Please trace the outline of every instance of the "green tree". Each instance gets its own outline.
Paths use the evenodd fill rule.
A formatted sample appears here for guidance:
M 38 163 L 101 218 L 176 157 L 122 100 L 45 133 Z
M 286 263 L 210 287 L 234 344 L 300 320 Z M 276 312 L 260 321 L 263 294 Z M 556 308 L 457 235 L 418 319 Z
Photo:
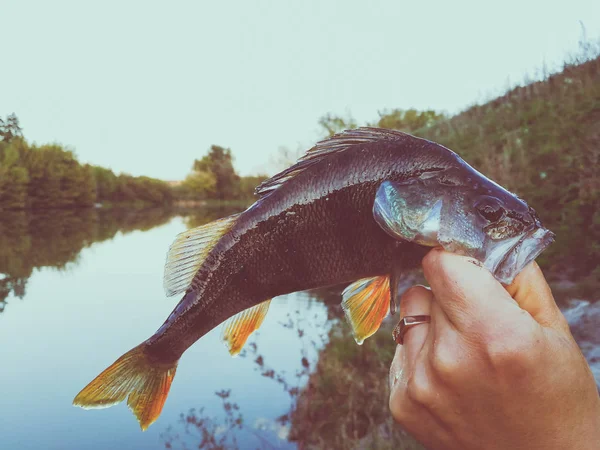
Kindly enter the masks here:
M 77 169 L 79 165 L 71 151 L 66 151 L 57 144 L 32 147 L 25 157 L 25 164 L 28 168 L 30 177 L 28 189 L 29 206 L 38 209 L 56 208 L 73 206 L 75 195 L 73 191 L 78 189 L 78 184 L 81 180 Z
M 73 152 L 57 144 L 37 146 L 29 146 L 23 137 L 17 118 L 13 113 L 5 120 L 0 119 L 0 209 L 40 209 L 86 207 L 92 206 L 96 201 L 105 202 L 133 202 L 159 204 L 172 202 L 173 192 L 169 185 L 163 181 L 147 177 L 133 177 L 129 175 L 116 175 L 109 169 L 80 164 Z
M 375 125 L 376 127 L 412 132 L 422 128 L 431 126 L 438 121 L 447 117 L 443 113 L 439 113 L 433 110 L 419 111 L 412 109 L 405 110 L 401 109 L 394 109 L 392 110 L 384 110 L 383 112 L 379 112 L 380 119 Z
M 357 128 L 357 124 L 354 118 L 348 113 L 346 117 L 338 116 L 334 115 L 329 112 L 318 120 L 319 125 L 322 127 L 328 136 L 331 136 L 347 129 L 352 129 Z
M 211 197 L 221 200 L 228 199 L 232 199 L 238 197 L 240 179 L 233 166 L 233 160 L 230 149 L 216 145 L 212 145 L 208 154 L 201 159 L 194 161 L 193 170 L 196 172 L 207 172 L 212 174 L 215 179 L 215 190 Z
M 78 189 L 78 194 L 76 198 L 76 204 L 81 207 L 88 207 L 93 206 L 97 198 L 96 183 L 94 178 L 93 167 L 87 164 L 80 168 L 82 181 Z
M 268 178 L 266 175 L 257 175 L 255 176 L 251 176 L 241 177 L 240 182 L 240 187 L 239 198 L 249 200 L 254 198 L 254 192 L 257 186 L 262 182 Z
M 179 188 L 181 196 L 186 199 L 193 200 L 201 200 L 209 198 L 215 195 L 216 187 L 216 177 L 212 172 L 204 171 L 195 171 L 187 176 Z
M 113 200 L 117 185 L 117 177 L 112 170 L 98 166 L 92 166 L 91 171 L 96 185 L 95 190 L 96 188 L 97 201 L 102 202 L 112 201 Z
M 26 142 L 21 138 L 13 138 L 9 141 L 0 142 L 0 209 L 22 209 L 26 207 L 27 199 L 27 190 L 29 179 L 29 175 L 27 170 L 23 165 L 21 159 L 21 153 L 26 150 Z
M 22 131 L 17 117 L 14 113 L 7 116 L 8 117 L 4 120 L 0 118 L 0 137 L 2 141 L 9 142 L 16 137 L 23 137 Z

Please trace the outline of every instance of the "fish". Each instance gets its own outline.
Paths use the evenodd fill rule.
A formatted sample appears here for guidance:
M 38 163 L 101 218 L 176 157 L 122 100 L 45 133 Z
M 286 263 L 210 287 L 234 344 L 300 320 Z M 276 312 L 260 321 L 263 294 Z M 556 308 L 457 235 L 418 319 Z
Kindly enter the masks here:
M 338 133 L 319 142 L 293 165 L 260 184 L 256 189 L 257 200 L 245 211 L 179 234 L 168 251 L 163 286 L 168 296 L 181 295 L 181 300 L 155 334 L 119 358 L 84 388 L 74 399 L 73 404 L 87 409 L 108 407 L 126 400 L 143 431 L 158 419 L 165 402 L 181 356 L 191 345 L 214 328 L 223 323 L 221 336 L 232 355 L 238 354 L 251 333 L 260 328 L 273 298 L 289 293 L 328 286 L 348 284 L 342 295 L 342 306 L 358 344 L 375 333 L 386 315 L 395 313 L 398 283 L 404 273 L 418 266 L 429 249 L 436 246 L 477 259 L 502 283 L 509 284 L 523 267 L 543 251 L 553 240 L 553 233 L 543 227 L 536 213 L 526 202 L 478 172 L 455 153 L 442 145 L 398 131 L 364 127 Z

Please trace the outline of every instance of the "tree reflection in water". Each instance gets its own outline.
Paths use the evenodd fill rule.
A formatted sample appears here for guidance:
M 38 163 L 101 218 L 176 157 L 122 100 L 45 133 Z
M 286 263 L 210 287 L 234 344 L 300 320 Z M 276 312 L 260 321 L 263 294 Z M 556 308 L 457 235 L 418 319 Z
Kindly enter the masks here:
M 186 450 L 193 448 L 212 450 L 230 448 L 278 448 L 295 444 L 300 448 L 329 449 L 336 448 L 361 448 L 415 450 L 422 448 L 396 425 L 390 415 L 387 405 L 388 392 L 387 373 L 395 348 L 391 335 L 393 321 L 388 321 L 377 334 L 360 346 L 356 345 L 349 328 L 343 319 L 340 304 L 340 287 L 312 291 L 310 295 L 327 305 L 328 317 L 322 317 L 320 323 L 304 311 L 288 314 L 286 322 L 280 322 L 281 326 L 293 330 L 303 344 L 298 355 L 301 369 L 290 375 L 268 364 L 255 343 L 248 344 L 240 356 L 253 359 L 255 371 L 279 384 L 290 397 L 289 412 L 269 421 L 249 423 L 231 390 L 226 388 L 215 393 L 223 399 L 222 410 L 218 415 L 203 408 L 193 409 L 181 415 L 178 423 L 160 434 L 165 448 Z M 318 333 L 305 333 L 307 326 L 315 327 Z
M 127 209 L 88 209 L 29 211 L 3 211 L 0 223 L 0 312 L 4 310 L 7 297 L 11 294 L 20 299 L 24 299 L 27 282 L 34 270 L 44 267 L 51 267 L 61 270 L 67 269 L 70 264 L 76 264 L 78 256 L 82 249 L 90 246 L 94 243 L 112 239 L 118 232 L 125 233 L 137 230 L 146 230 L 165 223 L 174 215 L 171 209 L 157 208 L 137 210 Z
M 108 208 L 58 209 L 35 211 L 2 211 L 0 219 L 0 312 L 4 311 L 8 295 L 24 299 L 27 283 L 34 270 L 44 267 L 52 267 L 59 270 L 65 270 L 72 264 L 76 264 L 79 252 L 95 243 L 112 239 L 119 231 L 123 234 L 137 230 L 144 231 L 166 223 L 175 216 L 182 216 L 188 228 L 204 224 L 243 209 L 239 204 L 231 206 L 199 207 L 193 209 L 153 208 L 140 209 L 132 208 Z
M 222 400 L 222 410 L 217 414 L 209 412 L 203 407 L 190 409 L 187 413 L 182 413 L 177 424 L 167 428 L 161 435 L 165 448 L 186 450 L 193 448 L 212 450 L 246 448 L 247 444 L 246 440 L 250 438 L 261 448 L 280 448 L 283 442 L 288 440 L 291 423 L 291 413 L 284 414 L 272 420 L 258 419 L 252 422 L 245 418 L 239 404 L 234 401 L 234 395 L 231 389 L 223 389 L 214 393 Z M 269 364 L 255 342 L 249 342 L 238 356 L 253 360 L 253 369 L 263 377 L 270 379 L 279 384 L 284 392 L 288 394 L 290 402 L 289 411 L 293 411 L 315 365 L 320 350 L 326 345 L 331 321 L 323 315 L 315 314 L 307 314 L 311 307 L 296 311 L 288 313 L 284 322 L 279 322 L 280 326 L 294 331 L 301 344 L 299 355 L 300 361 L 299 368 L 292 373 L 279 369 L 274 365 Z M 324 290 L 309 292 L 309 301 L 320 300 L 331 294 Z

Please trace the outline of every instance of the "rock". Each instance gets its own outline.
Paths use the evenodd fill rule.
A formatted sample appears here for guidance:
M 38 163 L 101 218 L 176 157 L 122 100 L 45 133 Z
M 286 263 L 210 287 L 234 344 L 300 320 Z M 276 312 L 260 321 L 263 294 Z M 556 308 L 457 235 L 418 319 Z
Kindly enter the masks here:
M 593 372 L 597 384 L 600 390 L 600 302 L 593 302 L 577 299 L 573 299 L 561 309 L 568 321 L 571 331 Z

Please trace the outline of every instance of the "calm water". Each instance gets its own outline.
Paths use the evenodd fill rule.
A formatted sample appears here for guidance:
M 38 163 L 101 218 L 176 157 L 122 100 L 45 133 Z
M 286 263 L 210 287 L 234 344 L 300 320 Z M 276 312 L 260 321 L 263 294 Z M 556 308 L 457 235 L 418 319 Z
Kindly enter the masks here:
M 163 295 L 162 277 L 165 254 L 175 235 L 190 226 L 196 226 L 233 212 L 219 208 L 183 218 L 165 210 L 131 211 L 90 210 L 29 214 L 21 213 L 3 213 L 0 223 L 0 332 L 3 392 L 0 401 L 0 449 L 160 449 L 216 448 L 219 444 L 227 448 L 296 448 L 296 443 L 288 440 L 291 425 L 288 414 L 314 369 L 332 323 L 324 302 L 307 294 L 294 294 L 275 299 L 261 329 L 251 337 L 241 357 L 231 358 L 219 339 L 220 327 L 205 336 L 183 355 L 168 399 L 159 420 L 143 434 L 125 404 L 102 410 L 87 411 L 71 406 L 72 399 L 82 387 L 119 356 L 148 337 L 159 327 L 178 301 Z M 572 300 L 564 302 L 563 308 L 577 339 L 600 382 L 600 302 Z
M 197 448 L 206 432 L 230 446 L 235 438 L 240 448 L 296 448 L 295 444 L 288 442 L 289 424 L 285 417 L 297 392 L 307 381 L 307 373 L 325 342 L 328 324 L 326 306 L 304 294 L 289 295 L 275 300 L 261 329 L 250 338 L 243 355 L 233 359 L 220 341 L 218 327 L 190 348 L 181 359 L 169 397 L 159 420 L 143 434 L 125 404 L 102 410 L 87 411 L 70 406 L 74 395 L 118 356 L 150 336 L 162 323 L 179 299 L 165 298 L 162 287 L 162 274 L 166 250 L 176 234 L 184 230 L 186 225 L 181 217 L 170 218 L 157 212 L 135 217 L 128 213 L 121 217 L 99 216 L 94 210 L 65 214 L 52 222 L 49 215 L 32 219 L 23 215 L 4 220 L 0 233 L 0 299 L 5 297 L 0 315 L 0 332 L 3 394 L 0 403 L 0 449 L 107 449 Z M 15 233 L 15 226 L 25 227 L 29 233 Z M 130 231 L 136 228 L 152 228 L 145 231 Z

